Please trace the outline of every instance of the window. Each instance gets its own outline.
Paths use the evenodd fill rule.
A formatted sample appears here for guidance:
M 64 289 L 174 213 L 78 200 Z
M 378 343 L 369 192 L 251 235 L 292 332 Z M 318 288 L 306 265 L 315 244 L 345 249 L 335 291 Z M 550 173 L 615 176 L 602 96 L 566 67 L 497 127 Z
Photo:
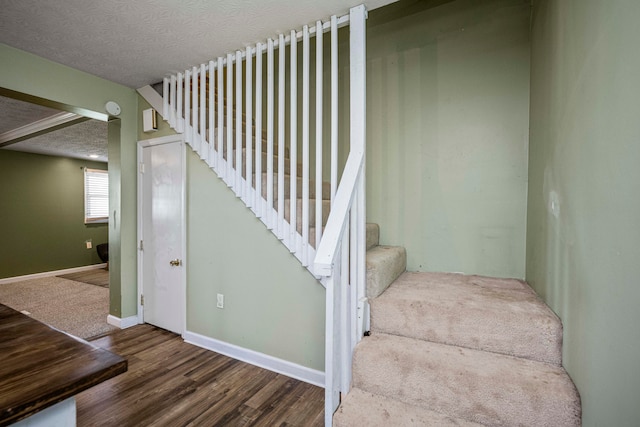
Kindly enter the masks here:
M 89 169 L 85 167 L 84 172 L 85 206 L 85 224 L 90 223 L 103 223 L 108 222 L 109 210 L 108 201 L 109 197 L 108 172 L 104 170 Z

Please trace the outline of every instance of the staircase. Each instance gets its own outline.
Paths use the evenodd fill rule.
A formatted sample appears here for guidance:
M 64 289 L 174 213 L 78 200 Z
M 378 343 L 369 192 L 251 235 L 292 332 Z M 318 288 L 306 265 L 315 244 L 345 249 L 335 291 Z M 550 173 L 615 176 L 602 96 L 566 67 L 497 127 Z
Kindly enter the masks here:
M 326 288 L 325 369 L 325 425 L 346 426 L 461 426 L 580 426 L 581 411 L 578 393 L 561 364 L 562 323 L 524 282 L 454 274 L 406 272 L 405 248 L 379 245 L 379 226 L 365 223 L 365 174 L 366 10 L 361 4 L 344 16 L 290 32 L 182 71 L 163 80 L 162 116 L 231 189 Z M 349 25 L 349 91 L 340 95 L 347 100 L 349 130 L 347 162 L 338 170 L 339 139 L 338 134 L 338 25 Z M 310 68 L 315 66 L 315 118 L 310 116 Z M 323 101 L 323 74 L 331 75 L 330 96 Z M 323 105 L 331 105 L 330 123 L 324 137 Z M 301 56 L 301 93 L 297 94 L 298 50 Z M 315 37 L 316 61 L 310 63 L 310 36 Z M 322 166 L 324 157 L 331 159 L 328 174 Z M 331 49 L 323 48 L 325 30 Z M 331 60 L 324 69 L 323 58 L 330 54 Z M 315 123 L 315 139 L 310 135 L 311 123 Z M 362 339 L 370 321 L 370 335 Z M 285 56 L 292 58 L 286 68 Z
M 522 281 L 443 273 L 421 273 L 405 272 L 406 256 L 403 248 L 376 245 L 379 233 L 376 225 L 368 224 L 367 291 L 371 306 L 371 334 L 356 346 L 353 358 L 351 391 L 344 397 L 333 421 L 335 426 L 581 426 L 580 398 L 574 385 L 561 364 L 562 325 L 557 316 L 541 301 L 530 287 Z

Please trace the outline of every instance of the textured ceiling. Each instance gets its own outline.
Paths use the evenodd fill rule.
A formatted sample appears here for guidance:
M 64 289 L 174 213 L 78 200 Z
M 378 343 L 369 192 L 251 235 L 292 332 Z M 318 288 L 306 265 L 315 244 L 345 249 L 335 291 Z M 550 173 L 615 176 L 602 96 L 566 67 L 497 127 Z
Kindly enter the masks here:
M 370 10 L 396 0 L 135 0 L 76 0 L 54 1 L 30 0 L 3 0 L 0 9 L 0 42 L 14 47 L 136 89 L 160 81 L 168 73 L 181 70 L 286 31 L 299 28 L 318 19 L 326 19 L 333 14 L 348 14 L 348 8 L 364 2 Z
M 33 104 L 10 98 L 0 96 L 0 121 L 0 134 L 27 125 L 31 123 L 59 113 L 60 111 L 46 107 Z
M 88 120 L 73 125 L 2 147 L 2 149 L 9 150 L 93 160 L 107 162 L 107 123 L 95 120 Z M 0 97 L 0 134 L 30 124 L 34 122 L 60 113 L 61 111 L 5 97 Z
M 371 10 L 397 0 L 75 0 L 53 1 L 31 0 L 2 0 L 0 8 L 0 42 L 11 46 L 135 89 L 161 81 L 164 76 L 286 31 L 329 18 L 333 14 L 340 16 L 347 13 L 350 7 L 363 3 Z M 6 149 L 72 157 L 85 158 L 90 154 L 98 154 L 100 160 L 107 161 L 106 123 L 91 120 L 7 146 Z M 57 113 L 55 110 L 0 97 L 0 134 Z

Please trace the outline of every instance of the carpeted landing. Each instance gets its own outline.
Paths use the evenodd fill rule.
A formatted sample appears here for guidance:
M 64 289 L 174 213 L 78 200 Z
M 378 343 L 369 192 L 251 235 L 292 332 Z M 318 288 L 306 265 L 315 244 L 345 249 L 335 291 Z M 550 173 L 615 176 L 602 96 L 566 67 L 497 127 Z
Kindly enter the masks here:
M 79 282 L 57 277 L 47 277 L 37 279 L 8 283 L 0 285 L 0 303 L 19 311 L 25 312 L 33 318 L 60 330 L 81 338 L 86 339 L 105 334 L 118 328 L 106 323 L 109 310 L 109 288 Z
M 334 417 L 335 426 L 581 426 L 580 398 L 573 383 L 562 366 L 562 326 L 560 320 L 524 281 L 442 273 L 407 273 L 403 248 L 384 249 L 386 259 L 380 261 L 380 247 L 372 244 L 368 254 L 377 249 L 367 260 L 368 285 L 374 284 L 367 294 L 371 297 L 371 336 L 363 338 L 354 351 L 352 389 L 344 398 Z

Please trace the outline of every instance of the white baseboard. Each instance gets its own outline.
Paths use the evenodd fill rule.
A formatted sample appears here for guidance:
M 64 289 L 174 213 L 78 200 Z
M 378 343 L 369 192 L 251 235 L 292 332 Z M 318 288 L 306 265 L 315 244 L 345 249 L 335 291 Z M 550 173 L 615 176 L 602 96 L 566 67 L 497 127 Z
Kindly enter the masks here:
M 120 318 L 112 315 L 107 315 L 107 323 L 113 326 L 115 326 L 121 329 L 125 329 L 139 324 L 137 315 L 124 318 Z
M 97 264 L 53 271 L 44 272 L 20 276 L 5 278 L 0 279 L 0 284 L 8 283 L 17 281 L 21 281 L 35 279 L 46 277 L 56 276 L 91 270 L 95 269 L 106 268 L 108 263 L 103 263 L 101 264 Z
M 187 331 L 182 335 L 185 342 L 219 353 L 241 361 L 309 383 L 324 388 L 325 380 L 325 376 L 324 372 L 319 371 L 262 353 L 241 347 L 208 337 L 192 332 Z

